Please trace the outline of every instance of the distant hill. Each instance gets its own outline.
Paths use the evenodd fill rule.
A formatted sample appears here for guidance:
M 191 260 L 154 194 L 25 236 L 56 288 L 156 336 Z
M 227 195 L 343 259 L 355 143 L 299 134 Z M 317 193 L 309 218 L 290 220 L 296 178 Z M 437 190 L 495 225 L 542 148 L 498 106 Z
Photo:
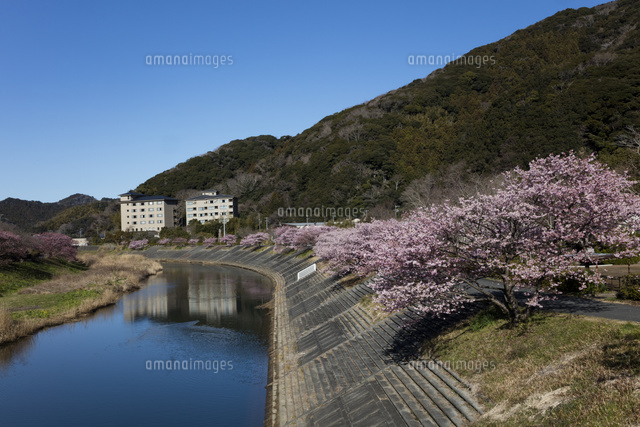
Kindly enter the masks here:
M 32 231 L 39 223 L 50 219 L 66 209 L 76 206 L 92 203 L 98 201 L 90 196 L 82 194 L 74 194 L 55 203 L 45 203 L 38 201 L 30 201 L 13 198 L 8 198 L 4 200 L 0 201 L 0 214 L 2 214 L 1 221 L 13 224 L 26 231 Z
M 406 191 L 419 191 L 426 177 L 442 184 L 444 175 L 456 175 L 462 179 L 472 174 L 492 174 L 526 163 L 536 157 L 571 150 L 596 151 L 602 160 L 637 174 L 640 169 L 638 153 L 616 143 L 631 130 L 640 128 L 640 0 L 619 0 L 592 8 L 568 9 L 496 42 L 471 50 L 464 58 L 491 58 L 485 65 L 451 63 L 426 77 L 364 103 L 326 117 L 310 128 L 293 137 L 258 136 L 230 142 L 213 151 L 188 160 L 147 180 L 136 189 L 143 193 L 179 196 L 181 190 L 215 188 L 239 196 L 241 210 L 271 215 L 280 207 L 392 207 L 406 201 Z
M 69 207 L 61 211 L 51 218 L 45 221 L 38 223 L 33 229 L 38 232 L 51 231 L 59 232 L 74 237 L 92 237 L 108 231 L 114 231 L 120 228 L 120 206 L 118 200 L 105 198 L 99 201 L 95 200 L 89 203 L 82 204 Z

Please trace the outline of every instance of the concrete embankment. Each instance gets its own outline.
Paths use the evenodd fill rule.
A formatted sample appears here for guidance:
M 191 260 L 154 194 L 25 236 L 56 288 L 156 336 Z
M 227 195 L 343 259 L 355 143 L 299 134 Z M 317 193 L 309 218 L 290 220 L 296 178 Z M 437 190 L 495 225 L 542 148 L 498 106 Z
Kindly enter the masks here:
M 376 322 L 359 303 L 372 292 L 365 282 L 347 289 L 323 273 L 315 272 L 298 280 L 297 273 L 315 263 L 313 259 L 295 254 L 277 254 L 268 249 L 259 251 L 237 247 L 209 249 L 199 247 L 172 251 L 155 247 L 145 251 L 147 256 L 160 260 L 214 263 L 242 267 L 257 271 L 271 278 L 275 286 L 272 304 L 272 326 L 269 381 L 265 424 L 270 426 L 305 425 L 458 425 L 465 425 L 478 418 L 482 412 L 481 406 L 468 387 L 455 373 L 435 361 L 420 358 L 420 345 L 426 338 L 439 334 L 447 325 L 446 321 L 433 318 L 423 318 L 408 310 Z M 459 319 L 449 318 L 448 323 Z

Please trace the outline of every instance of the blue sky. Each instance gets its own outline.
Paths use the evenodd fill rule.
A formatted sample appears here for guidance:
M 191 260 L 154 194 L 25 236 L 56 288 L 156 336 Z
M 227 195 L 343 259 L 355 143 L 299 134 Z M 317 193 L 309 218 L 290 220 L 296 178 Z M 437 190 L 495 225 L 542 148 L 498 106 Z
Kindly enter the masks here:
M 332 1 L 315 2 L 291 1 L 271 2 L 238 0 L 228 1 L 34 1 L 4 0 L 0 4 L 0 200 L 8 197 L 53 202 L 75 193 L 112 198 L 189 158 L 211 151 L 228 141 L 261 134 L 296 135 L 328 115 L 373 98 L 431 73 L 437 66 L 407 64 L 409 55 L 462 55 L 475 47 L 491 43 L 566 8 L 591 7 L 604 2 L 587 0 L 491 1 Z M 147 55 L 218 55 L 220 65 L 146 65 Z M 231 56 L 232 63 L 220 64 L 220 56 Z

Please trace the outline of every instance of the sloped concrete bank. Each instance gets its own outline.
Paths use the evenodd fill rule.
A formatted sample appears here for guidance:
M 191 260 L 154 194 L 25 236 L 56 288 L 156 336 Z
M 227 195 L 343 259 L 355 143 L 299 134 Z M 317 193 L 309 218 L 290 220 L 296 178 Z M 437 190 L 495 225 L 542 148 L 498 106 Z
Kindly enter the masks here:
M 469 424 L 482 414 L 482 407 L 465 382 L 452 371 L 436 361 L 419 358 L 420 344 L 424 339 L 438 334 L 457 318 L 441 319 L 423 318 L 408 310 L 376 322 L 359 303 L 372 292 L 365 282 L 347 289 L 323 273 L 315 272 L 297 281 L 297 273 L 313 264 L 315 260 L 297 253 L 277 254 L 269 249 L 257 251 L 237 247 L 208 249 L 200 247 L 171 250 L 154 247 L 145 251 L 147 256 L 158 260 L 211 263 L 234 266 L 253 270 L 270 277 L 274 284 L 274 294 L 271 302 L 272 324 L 268 392 L 264 425 L 272 426 L 305 425 L 327 426 L 332 425 L 424 425 L 457 426 Z

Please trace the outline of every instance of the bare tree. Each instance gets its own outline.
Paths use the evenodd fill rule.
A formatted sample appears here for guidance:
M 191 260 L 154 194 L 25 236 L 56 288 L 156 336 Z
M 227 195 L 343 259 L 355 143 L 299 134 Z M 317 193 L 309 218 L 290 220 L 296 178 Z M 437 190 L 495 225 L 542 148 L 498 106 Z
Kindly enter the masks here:
M 428 174 L 423 177 L 415 180 L 410 183 L 402 194 L 401 199 L 403 203 L 407 205 L 411 209 L 428 206 L 440 200 L 440 192 L 436 187 L 436 179 L 430 174 Z
M 479 194 L 490 194 L 501 177 L 495 177 L 487 175 L 469 174 L 465 174 L 462 164 L 457 164 L 449 167 L 441 177 L 437 178 L 430 174 L 424 176 L 411 182 L 402 194 L 401 201 L 406 204 L 409 208 L 413 209 L 441 203 L 448 200 L 454 203 L 461 197 L 470 197 Z
M 625 128 L 629 132 L 625 134 L 618 135 L 615 140 L 616 145 L 623 147 L 635 149 L 636 153 L 640 154 L 640 132 L 635 129 L 633 125 L 630 125 Z
M 239 172 L 232 179 L 227 180 L 226 184 L 228 189 L 231 194 L 237 197 L 245 197 L 249 195 L 258 188 L 261 180 L 261 176 L 257 174 Z

